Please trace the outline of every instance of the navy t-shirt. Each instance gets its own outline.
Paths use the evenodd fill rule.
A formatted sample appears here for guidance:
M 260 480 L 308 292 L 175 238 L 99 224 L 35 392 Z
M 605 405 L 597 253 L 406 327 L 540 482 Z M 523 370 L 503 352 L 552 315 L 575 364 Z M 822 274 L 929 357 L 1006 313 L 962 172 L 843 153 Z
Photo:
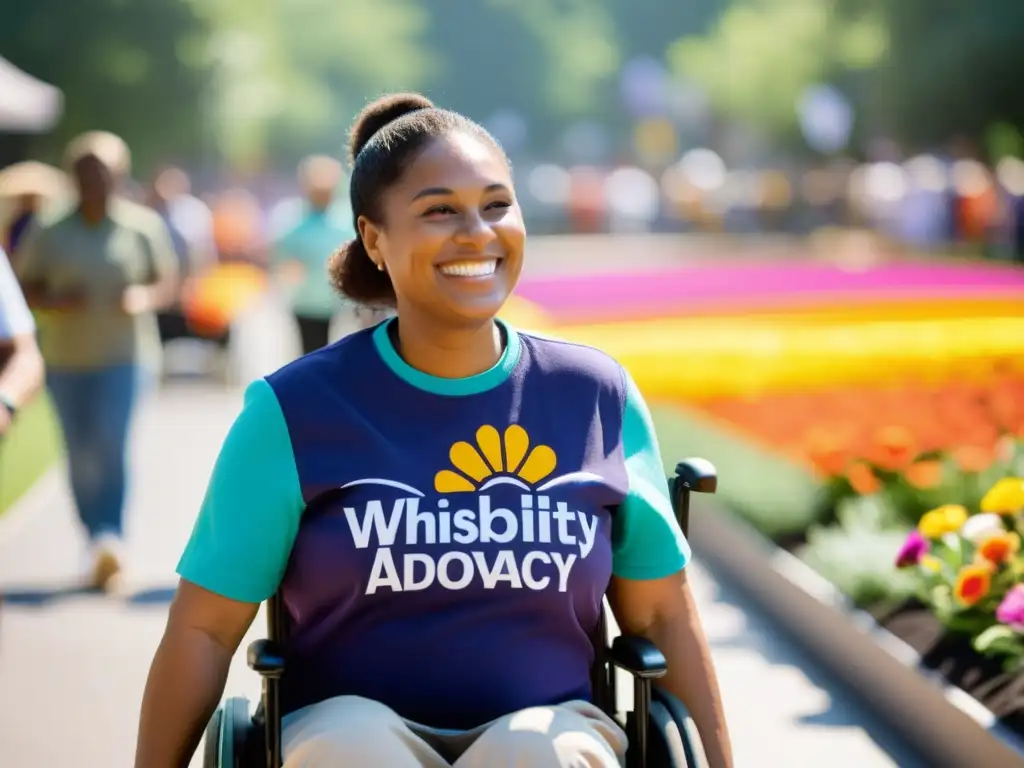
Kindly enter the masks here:
M 650 416 L 631 378 L 616 361 L 596 349 L 516 331 L 503 324 L 507 342 L 501 361 L 489 371 L 466 379 L 442 379 L 414 370 L 396 354 L 388 321 L 299 359 L 247 388 L 243 409 L 225 440 L 192 535 L 177 570 L 183 578 L 236 601 L 261 602 L 280 589 L 289 629 L 281 703 L 285 713 L 333 696 L 352 694 L 378 700 L 410 720 L 441 728 L 469 728 L 525 707 L 590 698 L 591 641 L 610 578 L 653 579 L 676 573 L 691 555 L 673 514 Z

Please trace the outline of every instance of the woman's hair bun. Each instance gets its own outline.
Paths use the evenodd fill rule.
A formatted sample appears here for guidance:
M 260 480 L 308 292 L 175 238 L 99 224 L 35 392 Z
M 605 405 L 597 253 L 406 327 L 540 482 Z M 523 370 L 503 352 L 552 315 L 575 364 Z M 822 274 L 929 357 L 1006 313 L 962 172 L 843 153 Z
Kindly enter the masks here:
M 433 108 L 434 104 L 426 97 L 417 93 L 400 93 L 380 97 L 363 108 L 355 120 L 350 133 L 349 146 L 350 156 L 353 161 L 368 141 L 386 125 L 405 115 L 419 110 Z

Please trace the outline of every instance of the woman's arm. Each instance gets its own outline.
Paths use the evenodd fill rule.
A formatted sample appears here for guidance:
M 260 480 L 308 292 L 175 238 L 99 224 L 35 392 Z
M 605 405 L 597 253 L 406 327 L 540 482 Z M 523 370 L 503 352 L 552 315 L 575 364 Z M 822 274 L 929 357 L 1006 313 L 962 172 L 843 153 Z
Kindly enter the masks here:
M 151 666 L 143 698 L 135 762 L 136 768 L 179 768 L 188 764 L 200 742 L 206 725 L 221 698 L 232 657 L 258 611 L 258 604 L 233 601 L 182 579 L 171 605 L 166 629 Z
M 169 614 L 165 633 L 153 661 L 146 688 L 140 722 L 136 758 L 137 768 L 178 768 L 187 764 L 222 693 L 230 661 L 260 605 L 278 589 L 296 536 L 304 504 L 287 425 L 271 385 L 259 379 L 246 390 L 244 407 L 225 438 L 190 539 L 176 570 L 182 578 Z
M 613 579 L 609 594 L 609 600 L 622 632 L 646 637 L 661 650 L 667 661 L 667 675 L 660 684 L 687 706 L 700 733 L 711 768 L 731 768 L 733 761 L 729 735 L 711 654 L 684 570 L 667 577 L 644 581 Z
M 622 449 L 629 488 L 613 519 L 613 576 L 608 597 L 621 630 L 648 638 L 665 654 L 668 670 L 664 686 L 686 704 L 694 718 L 712 768 L 729 768 L 733 765 L 729 738 L 711 655 L 685 575 L 691 551 L 675 516 L 651 416 L 634 381 L 623 371 L 626 389 L 622 423 Z
M 49 283 L 49 275 L 54 258 L 50 229 L 35 223 L 26 236 L 24 242 L 19 249 L 19 258 L 14 268 L 25 298 L 30 308 L 37 311 L 71 311 L 82 308 L 86 303 L 85 291 L 64 291 L 58 294 L 51 291 Z
M 0 436 L 5 432 L 9 417 L 5 405 L 21 408 L 44 387 L 44 364 L 35 336 L 35 324 L 10 265 L 0 249 Z
M 133 315 L 160 310 L 172 305 L 177 300 L 180 289 L 178 262 L 172 238 L 167 225 L 154 213 L 143 238 L 149 261 L 151 279 L 147 283 L 128 286 L 125 290 L 121 302 L 122 310 L 129 315 Z

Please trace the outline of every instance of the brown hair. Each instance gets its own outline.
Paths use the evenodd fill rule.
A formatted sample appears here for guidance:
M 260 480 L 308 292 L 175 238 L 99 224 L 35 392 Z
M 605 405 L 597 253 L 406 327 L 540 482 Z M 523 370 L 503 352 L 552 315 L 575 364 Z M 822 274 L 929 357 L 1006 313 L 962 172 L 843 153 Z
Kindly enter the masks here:
M 358 232 L 358 220 L 361 215 L 378 223 L 383 218 L 380 203 L 384 192 L 398 181 L 409 164 L 430 140 L 457 130 L 466 131 L 485 139 L 500 150 L 498 143 L 480 126 L 460 114 L 436 108 L 430 100 L 420 94 L 404 93 L 381 97 L 364 108 L 354 121 L 349 140 L 349 151 L 352 170 L 350 181 L 350 199 L 356 236 L 332 255 L 327 266 L 332 286 L 342 294 L 360 303 L 372 306 L 395 306 L 395 293 L 389 274 L 379 270 L 369 256 Z

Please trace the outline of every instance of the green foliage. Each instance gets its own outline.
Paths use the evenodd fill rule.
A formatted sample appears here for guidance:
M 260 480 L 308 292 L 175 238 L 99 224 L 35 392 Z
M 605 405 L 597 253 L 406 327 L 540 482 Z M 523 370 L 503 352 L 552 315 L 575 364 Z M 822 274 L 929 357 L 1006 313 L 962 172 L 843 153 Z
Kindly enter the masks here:
M 839 504 L 836 525 L 811 527 L 807 535 L 808 542 L 797 553 L 800 558 L 832 583 L 860 607 L 886 600 L 898 600 L 914 594 L 915 580 L 904 572 L 894 572 L 893 564 L 906 535 L 906 529 L 893 527 L 899 515 L 886 501 L 878 497 L 856 497 L 846 499 Z
M 702 456 L 716 465 L 720 479 L 718 497 L 746 519 L 763 534 L 774 539 L 801 534 L 817 521 L 819 483 L 806 472 L 789 461 L 703 420 L 700 416 L 681 407 L 656 404 L 652 408 L 667 470 L 672 471 L 674 462 L 685 456 Z
M 11 430 L 0 443 L 0 514 L 11 507 L 58 459 L 62 449 L 61 433 L 50 403 L 46 397 L 40 397 L 21 412 Z
M 758 125 L 780 135 L 793 132 L 797 125 L 796 104 L 807 86 L 827 80 L 838 71 L 863 69 L 875 65 L 887 51 L 886 29 L 877 14 L 862 13 L 852 19 L 840 16 L 835 2 L 827 0 L 738 0 L 731 4 L 707 36 L 682 38 L 670 47 L 667 55 L 672 70 L 680 76 L 693 80 L 706 89 L 713 103 L 722 114 Z
M 180 54 L 191 46 L 201 45 L 208 32 L 186 3 L 163 0 L 39 0 L 5 4 L 0 31 L 0 49 L 14 64 L 63 90 L 65 98 L 65 114 L 53 134 L 42 139 L 36 149 L 43 158 L 58 159 L 65 141 L 83 130 L 106 129 L 124 135 L 133 147 L 136 165 L 146 166 L 172 147 L 185 154 L 198 153 L 202 140 L 194 108 L 207 75 L 202 66 Z
M 984 141 L 992 123 L 1002 123 L 1014 131 L 1024 127 L 1024 100 L 1020 100 L 1016 74 L 1024 68 L 1024 50 L 1019 31 L 1024 28 L 1024 5 L 1017 0 L 808 0 L 732 0 L 716 24 L 702 36 L 684 36 L 669 48 L 667 57 L 677 75 L 693 79 L 706 88 L 720 115 L 755 125 L 779 137 L 795 136 L 797 124 L 795 105 L 800 93 L 810 84 L 822 81 L 838 82 L 854 101 L 862 136 L 890 133 L 913 148 L 930 149 L 958 134 Z
M 994 657 L 1000 657 L 1004 659 L 1004 671 L 1009 672 L 1014 672 L 1024 667 L 1024 635 L 1012 628 L 998 623 L 989 627 L 976 636 L 971 644 L 975 650 L 984 655 Z
M 697 0 L 675 4 L 657 0 L 481 0 L 477 2 L 396 0 L 39 0 L 8 4 L 0 30 L 0 51 L 24 70 L 63 89 L 67 110 L 56 132 L 37 141 L 33 154 L 53 161 L 69 137 L 86 129 L 107 128 L 128 139 L 140 174 L 168 156 L 205 165 L 224 162 L 237 169 L 272 161 L 286 168 L 309 150 L 342 154 L 348 123 L 364 102 L 385 90 L 416 88 L 484 121 L 499 110 L 513 109 L 529 121 L 529 145 L 541 152 L 556 147 L 567 124 L 579 118 L 597 119 L 625 141 L 632 126 L 620 107 L 619 70 L 632 56 L 664 54 L 673 72 L 704 87 L 718 113 L 788 142 L 797 135 L 796 101 L 808 85 L 823 81 L 838 84 L 853 101 L 863 134 L 889 130 L 913 145 L 944 140 L 957 131 L 984 141 L 994 156 L 1019 153 L 1024 116 L 1016 75 L 1024 66 L 1019 30 L 1024 28 L 1024 5 L 1016 0 Z

